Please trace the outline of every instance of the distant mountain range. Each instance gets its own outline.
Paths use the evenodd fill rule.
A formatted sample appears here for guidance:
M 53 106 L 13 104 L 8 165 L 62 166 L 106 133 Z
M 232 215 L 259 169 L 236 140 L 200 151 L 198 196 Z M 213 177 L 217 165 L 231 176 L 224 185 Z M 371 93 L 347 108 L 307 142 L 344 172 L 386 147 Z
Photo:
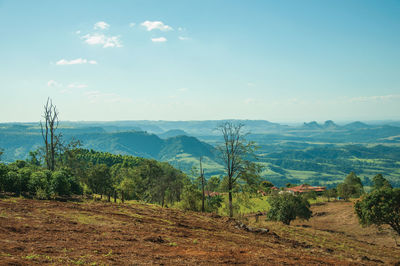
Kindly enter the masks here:
M 247 137 L 259 146 L 260 163 L 266 166 L 262 176 L 278 185 L 285 185 L 285 182 L 303 182 L 326 185 L 333 184 L 349 171 L 353 170 L 370 177 L 377 173 L 384 173 L 396 184 L 400 184 L 400 173 L 397 168 L 400 157 L 400 129 L 393 120 L 390 124 L 368 124 L 357 121 L 341 126 L 330 120 L 320 124 L 314 121 L 295 126 L 291 126 L 260 120 L 234 120 L 235 123 L 245 124 L 245 131 L 252 132 Z M 61 122 L 59 130 L 67 141 L 73 138 L 80 140 L 85 148 L 117 154 L 125 154 L 166 161 L 189 174 L 199 163 L 199 157 L 203 156 L 206 175 L 223 174 L 223 168 L 214 147 L 223 141 L 217 127 L 228 120 L 218 121 L 126 121 L 104 122 Z M 4 149 L 2 160 L 7 163 L 18 159 L 26 159 L 30 151 L 34 150 L 43 144 L 39 123 L 1 123 L 0 128 L 0 148 Z M 382 144 L 386 146 L 376 147 Z

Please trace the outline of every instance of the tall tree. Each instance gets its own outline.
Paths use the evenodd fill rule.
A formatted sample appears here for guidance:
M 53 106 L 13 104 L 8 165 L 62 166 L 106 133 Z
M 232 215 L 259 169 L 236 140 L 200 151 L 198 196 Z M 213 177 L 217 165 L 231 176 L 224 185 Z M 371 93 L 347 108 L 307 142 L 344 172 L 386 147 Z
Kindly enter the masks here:
M 59 121 L 58 114 L 59 114 L 55 105 L 53 105 L 52 100 L 48 97 L 45 107 L 44 105 L 44 110 L 43 114 L 44 122 L 40 122 L 42 135 L 45 146 L 45 159 L 46 165 L 49 170 L 54 171 L 55 167 L 56 148 L 59 144 L 60 139 L 60 135 L 55 135 L 59 125 Z
M 343 183 L 342 183 L 337 186 L 337 191 L 339 196 L 342 197 L 347 200 L 348 198 L 353 197 L 357 198 L 361 196 L 364 192 L 363 185 L 360 178 L 353 172 L 351 172 L 345 179 Z
M 376 190 L 386 187 L 387 188 L 392 188 L 391 184 L 390 183 L 387 179 L 384 178 L 382 174 L 377 174 L 373 179 L 373 189 Z
M 258 176 L 259 167 L 252 161 L 250 159 L 255 156 L 255 151 L 256 147 L 254 143 L 246 141 L 246 134 L 244 132 L 244 124 L 235 124 L 229 121 L 219 125 L 218 130 L 222 133 L 223 139 L 223 143 L 217 147 L 225 168 L 227 176 L 229 204 L 229 213 L 230 217 L 233 217 L 233 189 L 236 182 L 240 179 L 244 182 L 248 183 L 252 181 L 249 177 L 253 178 Z

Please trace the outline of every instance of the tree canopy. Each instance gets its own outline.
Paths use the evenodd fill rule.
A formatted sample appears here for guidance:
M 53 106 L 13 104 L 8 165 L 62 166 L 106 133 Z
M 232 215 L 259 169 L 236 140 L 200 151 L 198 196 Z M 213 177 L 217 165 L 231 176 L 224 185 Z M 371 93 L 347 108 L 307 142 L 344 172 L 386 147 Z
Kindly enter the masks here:
M 382 187 L 384 188 L 374 190 L 370 193 L 365 195 L 359 200 L 355 204 L 355 211 L 361 224 L 367 226 L 374 224 L 378 226 L 384 225 L 388 225 L 400 236 L 400 189 L 394 189 L 386 187 Z
M 364 192 L 363 185 L 361 179 L 353 172 L 352 172 L 348 175 L 347 175 L 343 183 L 339 184 L 337 187 L 337 192 L 339 196 L 345 198 L 343 199 L 348 199 L 351 197 L 359 198 Z
M 375 190 L 380 189 L 385 187 L 388 188 L 392 188 L 391 184 L 390 183 L 387 179 L 384 178 L 382 174 L 377 174 L 373 179 L 372 181 L 373 185 L 373 189 Z
M 275 221 L 279 221 L 287 225 L 289 225 L 291 221 L 297 218 L 304 219 L 308 220 L 311 217 L 312 213 L 310 209 L 310 205 L 308 201 L 304 198 L 300 196 L 293 195 L 289 193 L 284 193 L 276 195 L 268 197 L 268 203 L 270 204 L 270 208 L 267 214 L 267 220 Z

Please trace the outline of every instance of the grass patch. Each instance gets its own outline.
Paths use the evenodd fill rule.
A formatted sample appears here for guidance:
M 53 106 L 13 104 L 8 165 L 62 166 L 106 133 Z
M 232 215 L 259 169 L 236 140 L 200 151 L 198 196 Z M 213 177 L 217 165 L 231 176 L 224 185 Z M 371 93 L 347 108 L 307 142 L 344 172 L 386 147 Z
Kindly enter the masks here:
M 25 259 L 32 260 L 40 258 L 40 256 L 41 255 L 37 254 L 31 253 L 33 254 L 30 254 L 22 257 Z

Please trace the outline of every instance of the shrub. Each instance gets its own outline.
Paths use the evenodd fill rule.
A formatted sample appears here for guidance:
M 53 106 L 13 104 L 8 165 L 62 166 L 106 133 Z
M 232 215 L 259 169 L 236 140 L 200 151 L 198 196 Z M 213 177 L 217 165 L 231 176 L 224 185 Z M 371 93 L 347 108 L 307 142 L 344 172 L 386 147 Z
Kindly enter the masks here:
M 63 170 L 53 171 L 52 176 L 51 185 L 51 189 L 53 193 L 61 196 L 67 196 L 71 194 L 71 185 L 69 181 L 69 179 L 68 172 Z
M 208 212 L 217 212 L 218 210 L 222 205 L 223 200 L 222 196 L 218 195 L 217 196 L 209 197 L 206 198 L 205 205 L 205 211 Z
M 201 202 L 202 196 L 201 192 L 197 189 L 195 185 L 191 184 L 190 185 L 186 185 L 183 190 L 181 201 L 178 203 L 178 207 L 179 207 L 185 210 L 198 211 L 200 211 L 201 207 Z
M 40 199 L 44 199 L 49 197 L 50 195 L 50 182 L 51 172 L 47 171 L 39 171 L 32 173 L 28 186 L 29 187 L 29 191 L 32 195 L 39 196 Z
M 368 194 L 363 196 L 362 198 L 355 203 L 354 208 L 359 220 L 360 224 L 367 226 L 374 224 L 380 226 L 385 224 L 390 226 L 399 236 L 400 234 L 400 189 L 394 189 L 387 187 L 383 187 L 382 189 L 375 190 Z
M 308 220 L 311 216 L 312 213 L 310 209 L 310 205 L 308 201 L 304 198 L 300 196 L 296 196 L 289 193 L 283 193 L 283 194 L 272 196 L 267 199 L 270 205 L 270 209 L 267 214 L 267 220 L 275 221 L 279 221 L 285 224 L 289 225 L 292 220 L 299 218 Z
M 0 191 L 6 191 L 5 189 L 7 181 L 7 179 L 8 167 L 4 164 L 0 164 Z

